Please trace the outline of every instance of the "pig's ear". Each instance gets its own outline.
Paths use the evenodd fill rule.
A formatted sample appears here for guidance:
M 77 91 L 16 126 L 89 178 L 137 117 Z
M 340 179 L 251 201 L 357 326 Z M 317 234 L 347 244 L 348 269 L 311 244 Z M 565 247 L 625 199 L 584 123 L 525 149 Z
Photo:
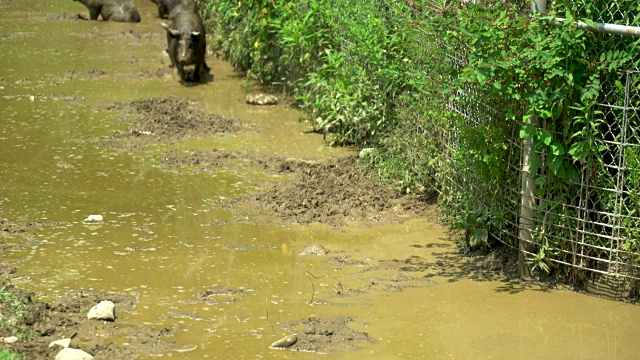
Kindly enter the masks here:
M 178 37 L 180 34 L 177 30 L 173 29 L 170 28 L 167 24 L 163 23 L 161 23 L 161 26 L 167 31 L 170 36 L 174 37 Z

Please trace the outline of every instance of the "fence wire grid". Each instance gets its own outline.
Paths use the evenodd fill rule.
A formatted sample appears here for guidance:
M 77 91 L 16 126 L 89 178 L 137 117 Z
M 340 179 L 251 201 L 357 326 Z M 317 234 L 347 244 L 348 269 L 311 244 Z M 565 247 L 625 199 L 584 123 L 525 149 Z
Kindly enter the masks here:
M 594 114 L 602 119 L 594 135 L 602 145 L 601 161 L 593 162 L 579 170 L 579 179 L 565 180 L 565 187 L 571 189 L 572 198 L 535 194 L 534 216 L 530 219 L 534 229 L 530 243 L 535 250 L 527 254 L 530 260 L 539 254 L 538 250 L 544 247 L 547 258 L 570 279 L 581 284 L 597 283 L 616 283 L 618 295 L 622 290 L 637 295 L 640 276 L 640 67 L 640 54 L 636 53 L 632 68 L 615 69 L 602 76 L 599 98 Z M 499 128 L 501 134 L 509 134 L 505 173 L 494 181 L 486 181 L 487 176 L 478 176 L 477 172 L 480 167 L 471 159 L 456 157 L 455 153 L 463 147 L 459 124 L 440 130 L 444 133 L 439 168 L 435 182 L 449 212 L 459 220 L 470 212 L 483 213 L 499 213 L 501 218 L 494 222 L 489 232 L 493 238 L 515 249 L 519 249 L 522 191 L 521 167 L 522 141 L 518 135 L 523 122 L 509 122 L 488 103 L 482 89 L 465 88 L 457 90 L 462 101 L 447 101 L 445 108 L 462 119 L 465 128 Z M 586 12 L 586 6 L 579 7 L 577 18 L 601 23 L 631 26 L 640 26 L 640 14 L 622 12 L 628 0 L 602 2 L 601 12 Z M 639 39 L 595 32 L 599 42 L 608 46 L 594 51 L 626 50 Z M 452 69 L 466 63 L 456 44 L 444 44 L 436 39 L 426 46 L 445 46 Z

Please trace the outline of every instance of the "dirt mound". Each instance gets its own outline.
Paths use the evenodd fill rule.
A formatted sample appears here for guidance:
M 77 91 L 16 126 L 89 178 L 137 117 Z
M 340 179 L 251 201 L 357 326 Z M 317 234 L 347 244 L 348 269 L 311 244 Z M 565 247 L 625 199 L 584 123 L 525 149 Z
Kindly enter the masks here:
M 296 334 L 298 341 L 288 349 L 294 351 L 301 351 L 321 353 L 330 353 L 353 350 L 357 348 L 355 343 L 370 343 L 374 341 L 365 333 L 351 329 L 346 325 L 354 320 L 349 317 L 327 318 L 318 318 L 312 317 L 309 318 L 282 324 L 280 325 L 287 331 Z
M 187 100 L 168 97 L 169 98 L 157 98 L 141 99 L 123 103 L 118 103 L 108 106 L 108 110 L 124 111 L 125 116 L 123 120 L 130 124 L 126 129 L 113 135 L 100 138 L 99 142 L 105 147 L 135 150 L 141 150 L 147 145 L 161 143 L 174 143 L 185 137 L 205 137 L 217 134 L 235 133 L 241 130 L 254 130 L 252 126 L 238 119 L 225 117 L 220 115 L 203 113 L 196 102 Z
M 2 345 L 13 352 L 25 354 L 27 359 L 52 359 L 61 348 L 48 346 L 53 341 L 71 337 L 71 347 L 81 349 L 93 355 L 97 359 L 132 359 L 137 353 L 160 354 L 167 351 L 180 349 L 176 344 L 162 341 L 161 337 L 173 335 L 177 330 L 164 329 L 157 330 L 126 322 L 126 314 L 133 311 L 138 298 L 130 294 L 81 291 L 71 292 L 64 296 L 58 304 L 52 305 L 34 300 L 34 293 L 27 293 L 4 282 L 0 287 L 0 294 L 3 304 L 0 308 L 0 318 L 5 319 L 12 326 L 0 326 L 0 337 L 18 336 L 19 342 Z M 102 300 L 109 300 L 115 303 L 118 314 L 115 322 L 87 320 L 86 316 L 90 308 Z M 96 334 L 125 337 L 129 345 L 125 348 L 103 340 Z M 123 313 L 125 319 L 121 319 Z
M 55 226 L 57 223 L 49 222 L 35 222 L 22 218 L 11 221 L 1 216 L 3 214 L 0 214 L 0 252 L 10 248 L 17 248 L 33 246 L 38 243 L 38 242 L 32 232 L 36 229 Z
M 361 224 L 375 224 L 401 222 L 403 218 L 422 216 L 434 217 L 435 209 L 433 204 L 413 196 L 399 194 L 389 187 L 377 182 L 367 175 L 354 158 L 331 159 L 325 163 L 316 163 L 299 160 L 281 160 L 277 166 L 270 165 L 280 173 L 291 173 L 289 180 L 267 184 L 262 191 L 237 202 L 247 210 L 257 210 L 264 214 L 274 216 L 286 222 L 304 224 L 315 222 L 337 227 L 344 225 L 349 222 L 357 222 Z
M 175 150 L 168 151 L 163 157 L 161 161 L 165 169 L 172 171 L 185 170 L 191 169 L 196 172 L 209 172 L 222 169 L 227 170 L 241 170 L 253 169 L 273 175 L 277 174 L 290 173 L 292 169 L 298 168 L 301 163 L 305 162 L 311 164 L 317 164 L 313 162 L 294 159 L 285 159 L 275 155 L 212 149 L 214 150 L 191 150 L 187 151 Z
M 357 163 L 355 158 L 330 159 L 324 163 L 299 159 L 287 159 L 273 155 L 269 155 L 221 150 L 204 151 L 200 150 L 184 151 L 172 150 L 163 155 L 162 163 L 165 168 L 172 171 L 183 170 L 188 167 L 197 172 L 213 172 L 221 170 L 252 169 L 274 175 L 289 175 L 286 180 L 266 184 L 260 192 L 248 195 L 233 202 L 244 211 L 253 213 L 260 217 L 275 217 L 285 222 L 304 224 L 315 222 L 337 227 L 342 226 L 349 222 L 357 222 L 363 224 L 379 224 L 399 222 L 404 218 L 419 216 L 437 220 L 436 208 L 433 203 L 412 195 L 399 194 L 389 186 L 383 185 L 371 178 Z M 242 214 L 238 214 L 236 221 L 242 221 Z
M 142 70 L 130 76 L 132 78 L 138 77 L 145 78 L 161 78 L 173 75 L 174 71 L 173 69 L 167 66 L 163 66 L 155 70 Z

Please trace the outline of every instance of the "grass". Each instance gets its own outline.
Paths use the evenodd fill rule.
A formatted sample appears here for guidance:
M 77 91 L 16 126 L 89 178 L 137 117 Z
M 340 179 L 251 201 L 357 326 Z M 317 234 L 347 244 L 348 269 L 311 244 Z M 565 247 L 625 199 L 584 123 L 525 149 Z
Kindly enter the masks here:
M 27 312 L 27 300 L 15 294 L 10 286 L 2 285 L 0 288 L 0 333 L 14 335 L 19 337 L 23 342 L 26 338 L 26 334 L 28 329 L 19 325 L 22 318 Z M 0 360 L 19 360 L 26 359 L 24 355 L 15 353 L 5 349 L 0 351 Z
M 25 359 L 24 355 L 17 354 L 12 352 L 8 350 L 0 350 L 0 360 L 21 360 Z

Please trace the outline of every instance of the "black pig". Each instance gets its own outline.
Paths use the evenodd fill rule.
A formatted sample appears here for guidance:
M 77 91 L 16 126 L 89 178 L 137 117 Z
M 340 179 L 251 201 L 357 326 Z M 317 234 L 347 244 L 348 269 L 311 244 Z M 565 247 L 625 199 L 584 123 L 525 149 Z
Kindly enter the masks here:
M 131 0 L 72 0 L 80 2 L 86 6 L 89 10 L 91 20 L 97 20 L 99 15 L 106 21 L 123 22 L 130 22 L 135 23 L 140 22 L 140 16 L 136 8 L 133 4 Z
M 206 46 L 205 31 L 201 17 L 196 12 L 180 12 L 176 14 L 171 25 L 161 24 L 167 31 L 168 52 L 173 66 L 175 66 L 182 81 L 187 81 L 185 70 L 186 66 L 194 65 L 193 81 L 199 82 L 201 71 L 208 71 L 209 69 L 205 61 Z
M 166 18 L 173 19 L 177 13 L 182 11 L 191 12 L 197 13 L 197 8 L 196 3 L 192 0 L 156 0 L 158 8 L 158 16 L 161 18 Z

